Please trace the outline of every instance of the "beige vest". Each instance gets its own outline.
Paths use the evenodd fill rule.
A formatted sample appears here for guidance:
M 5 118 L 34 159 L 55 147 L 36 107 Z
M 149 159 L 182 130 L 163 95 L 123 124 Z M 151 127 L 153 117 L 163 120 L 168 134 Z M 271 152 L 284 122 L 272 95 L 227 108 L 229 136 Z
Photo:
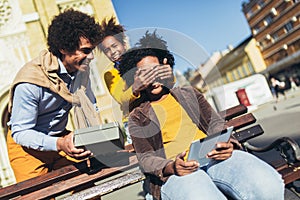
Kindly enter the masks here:
M 100 119 L 99 114 L 95 111 L 94 107 L 89 99 L 85 94 L 86 86 L 89 80 L 89 72 L 81 73 L 76 78 L 81 78 L 80 85 L 75 85 L 76 91 L 74 94 L 70 93 L 64 82 L 58 75 L 59 66 L 57 58 L 51 53 L 47 49 L 40 52 L 40 56 L 36 58 L 24 65 L 17 74 L 14 80 L 10 90 L 10 97 L 8 107 L 9 112 L 11 112 L 13 104 L 13 96 L 15 87 L 20 83 L 31 83 L 42 87 L 49 88 L 53 92 L 59 95 L 64 99 L 70 103 L 74 104 L 75 124 L 75 128 L 83 128 L 89 126 L 94 126 L 100 124 Z

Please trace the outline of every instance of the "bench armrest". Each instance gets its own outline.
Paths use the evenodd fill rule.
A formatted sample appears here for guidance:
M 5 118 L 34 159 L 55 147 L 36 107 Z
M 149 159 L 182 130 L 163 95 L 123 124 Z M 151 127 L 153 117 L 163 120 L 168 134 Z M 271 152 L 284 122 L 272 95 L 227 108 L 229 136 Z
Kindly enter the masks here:
M 280 152 L 280 155 L 286 160 L 288 164 L 292 164 L 298 161 L 300 161 L 300 150 L 299 146 L 297 142 L 291 138 L 287 137 L 282 137 L 277 139 L 269 145 L 262 147 L 257 147 L 252 145 L 248 142 L 244 142 L 243 145 L 246 150 L 252 152 L 265 152 L 274 149 Z

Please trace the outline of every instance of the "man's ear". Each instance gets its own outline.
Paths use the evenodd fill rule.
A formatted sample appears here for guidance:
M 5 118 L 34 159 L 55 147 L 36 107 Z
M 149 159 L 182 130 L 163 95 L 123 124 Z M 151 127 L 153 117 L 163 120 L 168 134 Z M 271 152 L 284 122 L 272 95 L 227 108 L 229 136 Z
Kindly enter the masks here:
M 163 60 L 163 64 L 166 65 L 168 60 L 166 59 L 168 58 L 164 58 Z

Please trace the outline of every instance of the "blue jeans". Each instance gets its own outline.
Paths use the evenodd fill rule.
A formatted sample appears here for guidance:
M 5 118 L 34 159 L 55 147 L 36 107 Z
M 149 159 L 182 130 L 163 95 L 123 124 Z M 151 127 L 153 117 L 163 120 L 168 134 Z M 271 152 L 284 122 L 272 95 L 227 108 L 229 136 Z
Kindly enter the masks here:
M 280 174 L 272 167 L 263 161 L 252 155 L 246 152 L 235 150 L 230 158 L 224 161 L 211 161 L 206 169 L 201 169 L 191 174 L 184 176 L 180 176 L 172 175 L 164 185 L 162 186 L 161 191 L 162 200 L 169 200 L 173 199 L 180 200 L 195 200 L 199 199 L 210 200 L 217 200 L 228 199 L 225 197 L 230 197 L 234 199 L 243 200 L 284 200 L 284 184 Z

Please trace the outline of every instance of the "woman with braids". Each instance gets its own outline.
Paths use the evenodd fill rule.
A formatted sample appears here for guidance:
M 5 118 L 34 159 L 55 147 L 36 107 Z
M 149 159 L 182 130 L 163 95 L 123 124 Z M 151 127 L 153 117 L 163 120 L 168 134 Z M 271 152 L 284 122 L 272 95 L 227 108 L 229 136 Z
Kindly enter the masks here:
M 130 110 L 129 106 L 131 102 L 139 101 L 140 91 L 147 87 L 151 82 L 157 78 L 163 79 L 170 83 L 170 87 L 173 87 L 174 83 L 174 76 L 170 67 L 158 67 L 156 72 L 144 70 L 140 75 L 134 77 L 132 84 L 128 85 L 124 82 L 124 80 L 120 77 L 119 72 L 122 67 L 120 63 L 122 55 L 126 52 L 126 41 L 125 30 L 123 26 L 116 23 L 116 19 L 112 17 L 108 20 L 103 20 L 101 24 L 102 28 L 102 32 L 103 38 L 99 46 L 100 50 L 106 55 L 108 59 L 114 63 L 114 66 L 109 70 L 105 72 L 104 77 L 105 82 L 108 89 L 113 98 L 120 104 L 121 109 L 123 113 L 123 121 L 126 132 L 127 138 L 127 143 L 131 143 L 130 136 L 127 129 L 127 117 Z M 155 32 L 152 34 L 149 33 L 142 38 L 137 45 L 142 48 L 153 45 L 155 44 L 157 40 L 163 40 L 157 36 Z M 166 46 L 162 46 L 162 48 L 166 48 Z

